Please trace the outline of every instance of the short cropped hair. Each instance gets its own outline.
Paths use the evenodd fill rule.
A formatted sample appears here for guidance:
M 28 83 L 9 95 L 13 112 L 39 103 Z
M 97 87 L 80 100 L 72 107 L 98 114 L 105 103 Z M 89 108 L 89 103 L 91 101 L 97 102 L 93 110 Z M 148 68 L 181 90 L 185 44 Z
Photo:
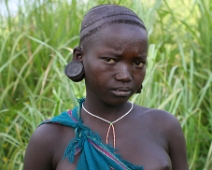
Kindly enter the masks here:
M 100 5 L 93 8 L 89 10 L 87 14 L 84 17 L 81 25 L 80 36 L 80 44 L 81 44 L 86 40 L 88 40 L 90 36 L 96 33 L 103 28 L 109 25 L 116 23 L 121 23 L 135 25 L 140 27 L 146 30 L 146 28 L 142 20 L 131 10 L 125 7 L 117 5 L 107 4 L 103 4 L 105 5 Z

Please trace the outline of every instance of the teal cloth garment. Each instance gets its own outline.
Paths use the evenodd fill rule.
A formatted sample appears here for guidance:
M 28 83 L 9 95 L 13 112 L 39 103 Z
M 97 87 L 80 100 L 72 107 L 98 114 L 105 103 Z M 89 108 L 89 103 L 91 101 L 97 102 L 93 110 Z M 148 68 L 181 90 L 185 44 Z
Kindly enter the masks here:
M 87 126 L 83 125 L 82 121 L 80 117 L 80 112 L 81 106 L 84 101 L 84 99 L 79 100 L 80 106 L 76 107 L 72 110 L 67 111 L 60 113 L 62 114 L 40 124 L 49 123 L 58 123 L 63 125 L 68 126 L 74 129 L 76 135 L 75 138 L 70 141 L 64 153 L 64 159 L 68 159 L 71 164 L 74 160 L 74 155 L 80 154 L 77 166 L 77 170 L 143 170 L 142 166 L 136 166 L 122 159 L 119 155 L 114 152 L 115 150 L 114 148 L 108 145 L 104 144 L 101 140 L 100 136 L 96 133 L 92 131 Z

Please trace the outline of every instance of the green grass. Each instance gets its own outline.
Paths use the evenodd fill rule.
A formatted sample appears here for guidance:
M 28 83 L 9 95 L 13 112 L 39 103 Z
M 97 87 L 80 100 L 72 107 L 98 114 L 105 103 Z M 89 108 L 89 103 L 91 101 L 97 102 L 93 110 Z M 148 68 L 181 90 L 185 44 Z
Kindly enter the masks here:
M 147 75 L 143 87 L 142 94 L 132 96 L 131 101 L 140 105 L 167 110 L 177 117 L 180 122 L 184 132 L 187 144 L 187 151 L 190 170 L 207 170 L 212 169 L 212 55 L 212 0 L 189 0 L 185 1 L 163 0 L 148 1 L 134 0 L 121 1 L 119 0 L 97 0 L 85 4 L 81 1 L 72 0 L 72 3 L 65 1 L 44 0 L 44 4 L 37 0 L 33 5 L 25 0 L 24 8 L 20 7 L 17 16 L 8 15 L 8 17 L 0 16 L 0 137 L 0 169 L 7 170 L 23 169 L 23 160 L 26 147 L 29 139 L 32 133 L 40 122 L 45 119 L 56 115 L 66 109 L 71 108 L 77 104 L 76 98 L 85 97 L 85 87 L 83 82 L 78 83 L 74 83 L 68 80 L 64 74 L 64 68 L 67 62 L 71 60 L 72 56 L 72 49 L 78 45 L 80 23 L 83 16 L 88 9 L 98 4 L 107 3 L 114 3 L 124 5 L 134 10 L 143 20 L 149 31 L 149 49 Z

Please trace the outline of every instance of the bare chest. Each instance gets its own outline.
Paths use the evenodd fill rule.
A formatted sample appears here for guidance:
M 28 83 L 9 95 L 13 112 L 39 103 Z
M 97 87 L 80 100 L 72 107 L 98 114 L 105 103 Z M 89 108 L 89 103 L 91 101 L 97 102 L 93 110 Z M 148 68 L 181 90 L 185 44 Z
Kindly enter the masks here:
M 136 152 L 133 155 L 132 153 L 124 156 L 134 160 L 130 163 L 136 163 L 136 165 L 139 165 L 144 167 L 144 170 L 171 170 L 171 162 L 169 158 L 166 154 L 162 155 L 161 153 L 154 152 L 156 153 L 143 152 L 143 154 L 141 154 L 137 155 Z M 71 164 L 67 159 L 60 159 L 58 163 L 56 169 L 57 170 L 75 170 L 77 166 L 77 161 Z
M 168 153 L 168 144 L 165 138 L 161 132 L 157 130 L 159 128 L 152 128 L 152 126 L 149 126 L 149 122 L 134 121 L 134 123 L 129 124 L 125 122 L 119 124 L 115 124 L 116 138 L 116 145 L 117 153 L 120 154 L 123 159 L 135 165 L 142 166 L 144 167 L 144 170 L 172 170 L 172 165 L 171 160 Z M 62 159 L 65 149 L 69 141 L 64 141 L 62 146 L 58 148 L 54 158 L 54 169 L 59 170 L 75 170 L 77 166 L 78 160 L 80 153 L 75 157 L 75 161 L 71 164 L 67 159 Z M 88 124 L 92 131 L 97 132 L 100 136 L 103 142 L 107 141 L 106 140 L 106 136 L 107 130 L 108 125 L 92 124 Z M 110 131 L 109 138 L 109 143 L 113 145 L 113 135 Z M 67 140 L 67 138 L 63 139 Z
M 130 134 L 128 138 L 117 138 L 116 145 L 117 143 L 117 153 L 120 154 L 123 159 L 135 165 L 143 166 L 145 170 L 171 170 L 172 166 L 170 158 L 166 150 L 163 145 L 159 142 L 152 141 L 152 139 L 147 137 L 145 139 L 137 137 L 133 138 Z M 63 152 L 61 147 L 61 149 L 60 153 L 57 153 L 56 164 L 55 169 L 58 170 L 75 170 L 77 166 L 79 155 L 76 156 L 75 159 L 74 163 L 71 164 L 68 160 L 69 159 L 62 159 L 63 155 L 64 147 L 63 150 Z

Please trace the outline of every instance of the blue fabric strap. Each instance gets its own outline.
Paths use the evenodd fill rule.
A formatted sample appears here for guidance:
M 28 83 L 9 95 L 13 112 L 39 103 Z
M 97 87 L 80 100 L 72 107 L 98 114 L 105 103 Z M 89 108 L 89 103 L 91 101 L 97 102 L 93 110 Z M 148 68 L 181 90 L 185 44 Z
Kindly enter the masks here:
M 73 163 L 75 155 L 80 154 L 77 166 L 77 170 L 100 170 L 98 169 L 105 170 L 143 170 L 143 166 L 136 166 L 122 159 L 120 155 L 116 154 L 114 148 L 108 145 L 104 144 L 101 140 L 100 136 L 96 133 L 95 133 L 89 128 L 83 124 L 79 112 L 80 114 L 81 105 L 84 99 L 79 101 L 80 105 L 79 107 L 76 107 L 72 110 L 63 112 L 58 116 L 55 117 L 50 120 L 42 122 L 41 125 L 45 123 L 58 123 L 67 126 L 71 127 L 75 132 L 75 138 L 70 141 L 64 153 L 64 159 L 68 159 L 70 163 Z

